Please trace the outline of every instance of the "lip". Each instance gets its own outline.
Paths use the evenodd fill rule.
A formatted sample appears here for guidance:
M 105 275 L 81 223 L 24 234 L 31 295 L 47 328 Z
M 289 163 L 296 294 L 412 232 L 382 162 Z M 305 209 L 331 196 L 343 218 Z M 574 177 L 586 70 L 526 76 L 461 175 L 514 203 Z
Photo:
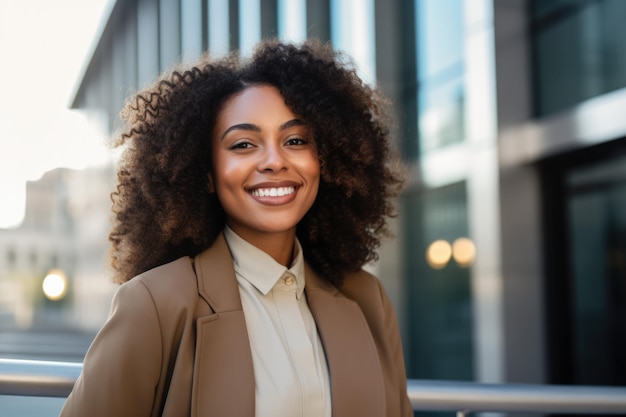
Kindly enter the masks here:
M 266 206 L 278 206 L 290 203 L 295 199 L 301 186 L 301 184 L 291 181 L 278 181 L 276 182 L 265 182 L 256 184 L 245 188 L 245 190 L 252 199 Z M 288 194 L 271 196 L 262 196 L 253 194 L 254 190 L 267 189 L 284 189 L 293 187 L 294 191 Z

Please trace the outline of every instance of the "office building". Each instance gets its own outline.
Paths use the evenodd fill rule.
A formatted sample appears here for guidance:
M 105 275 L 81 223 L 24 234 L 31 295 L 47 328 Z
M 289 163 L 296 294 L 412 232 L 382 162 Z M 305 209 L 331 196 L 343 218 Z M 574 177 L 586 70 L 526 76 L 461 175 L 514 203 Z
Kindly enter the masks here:
M 459 379 L 493 382 L 536 382 L 626 385 L 626 331 L 626 120 L 626 47 L 624 41 L 626 2 L 619 0 L 245 0 L 112 0 L 71 106 L 90 111 L 105 130 L 112 132 L 119 126 L 118 113 L 126 96 L 180 61 L 191 62 L 207 50 L 215 56 L 236 48 L 246 55 L 260 38 L 274 36 L 297 42 L 311 36 L 327 40 L 352 56 L 364 81 L 377 84 L 391 98 L 398 121 L 397 144 L 413 168 L 411 179 L 399 202 L 400 216 L 392 222 L 399 239 L 385 243 L 376 268 L 398 310 L 407 356 L 409 378 Z

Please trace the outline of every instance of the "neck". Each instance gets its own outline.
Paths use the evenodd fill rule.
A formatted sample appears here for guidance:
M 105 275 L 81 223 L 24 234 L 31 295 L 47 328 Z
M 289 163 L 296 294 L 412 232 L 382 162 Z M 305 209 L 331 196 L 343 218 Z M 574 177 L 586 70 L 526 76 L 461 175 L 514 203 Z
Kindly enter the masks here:
M 296 233 L 294 228 L 287 231 L 271 233 L 252 232 L 248 230 L 240 230 L 239 228 L 229 225 L 234 232 L 246 241 L 260 249 L 272 257 L 275 261 L 284 266 L 289 267 L 293 260 L 293 251 Z

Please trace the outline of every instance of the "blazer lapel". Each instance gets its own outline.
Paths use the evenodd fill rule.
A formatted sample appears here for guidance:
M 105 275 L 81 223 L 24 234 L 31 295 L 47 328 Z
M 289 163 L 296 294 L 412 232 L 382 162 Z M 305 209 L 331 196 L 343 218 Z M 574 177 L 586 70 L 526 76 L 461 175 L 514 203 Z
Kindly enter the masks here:
M 202 417 L 211 416 L 253 416 L 255 408 L 255 385 L 251 351 L 232 258 L 224 237 L 220 234 L 213 245 L 195 258 L 194 262 L 197 276 L 199 294 L 210 306 L 215 314 L 201 315 L 197 320 L 196 351 L 193 388 L 192 393 L 192 416 Z
M 385 391 L 382 372 L 376 346 L 366 320 L 358 304 L 344 296 L 332 285 L 318 276 L 307 263 L 305 270 L 307 299 L 321 337 L 330 373 L 333 416 L 364 416 L 379 417 L 385 415 Z

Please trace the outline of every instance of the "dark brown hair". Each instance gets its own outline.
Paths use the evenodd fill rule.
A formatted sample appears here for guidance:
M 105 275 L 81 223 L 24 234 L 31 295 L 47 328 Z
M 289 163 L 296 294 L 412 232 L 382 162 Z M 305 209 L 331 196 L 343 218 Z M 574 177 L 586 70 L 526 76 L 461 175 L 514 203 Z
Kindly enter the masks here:
M 386 218 L 394 214 L 392 199 L 400 190 L 404 171 L 391 151 L 386 104 L 378 92 L 362 82 L 350 64 L 349 59 L 328 45 L 312 40 L 296 45 L 267 40 L 258 45 L 251 59 L 241 59 L 236 54 L 214 61 L 207 56 L 191 67 L 175 70 L 159 79 L 154 85 L 138 93 L 128 101 L 121 115 L 127 125 L 113 145 L 124 147 L 118 170 L 118 186 L 113 194 L 113 226 L 109 238 L 111 242 L 111 261 L 117 282 L 125 282 L 140 273 L 183 256 L 194 256 L 212 244 L 225 225 L 225 216 L 215 193 L 209 193 L 208 174 L 211 170 L 211 133 L 220 109 L 227 100 L 250 85 L 267 84 L 277 87 L 291 110 L 312 127 L 321 166 L 320 189 L 315 203 L 298 225 L 297 232 L 306 260 L 321 275 L 338 286 L 345 273 L 358 270 L 367 262 L 375 260 L 381 237 L 387 233 Z

